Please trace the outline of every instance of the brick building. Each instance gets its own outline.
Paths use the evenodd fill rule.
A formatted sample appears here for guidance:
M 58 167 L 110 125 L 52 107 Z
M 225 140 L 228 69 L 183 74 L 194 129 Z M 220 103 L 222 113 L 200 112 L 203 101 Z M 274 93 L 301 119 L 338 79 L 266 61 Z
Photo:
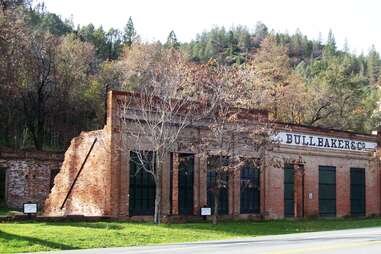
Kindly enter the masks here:
M 233 174 L 225 176 L 229 186 L 220 195 L 220 214 L 226 217 L 239 218 L 269 218 L 329 216 L 363 216 L 380 215 L 381 211 L 380 165 L 377 151 L 379 136 L 369 135 L 304 126 L 276 124 L 279 145 L 266 152 L 266 159 L 277 158 L 284 162 L 280 167 L 269 165 L 261 169 L 248 165 Z M 79 137 L 74 138 L 65 154 L 64 162 L 59 173 L 55 179 L 55 184 L 45 204 L 45 215 L 50 216 L 76 215 L 95 216 L 109 216 L 127 219 L 140 219 L 149 218 L 153 215 L 155 187 L 151 176 L 143 171 L 137 172 L 133 158 L 137 147 L 135 141 L 126 136 L 121 125 L 120 101 L 126 100 L 128 94 L 113 91 L 108 93 L 107 122 L 103 130 L 82 133 Z M 177 217 L 200 216 L 200 208 L 205 206 L 210 207 L 212 199 L 208 187 L 213 181 L 213 170 L 208 162 L 211 158 L 207 158 L 186 146 L 181 146 L 175 151 L 169 154 L 163 166 L 162 199 L 161 213 L 163 217 Z M 209 134 L 198 127 L 188 127 L 181 134 L 189 139 L 196 139 Z M 259 155 L 248 147 L 241 151 L 243 156 L 255 157 Z M 255 183 L 252 188 L 241 188 L 245 179 Z M 151 146 L 146 143 L 144 150 L 149 151 Z
M 50 152 L 27 151 L 0 150 L 0 206 L 4 206 L 18 209 L 22 208 L 24 203 L 30 202 L 37 203 L 40 208 L 42 207 L 53 185 L 55 176 L 59 170 L 63 160 L 63 154 Z

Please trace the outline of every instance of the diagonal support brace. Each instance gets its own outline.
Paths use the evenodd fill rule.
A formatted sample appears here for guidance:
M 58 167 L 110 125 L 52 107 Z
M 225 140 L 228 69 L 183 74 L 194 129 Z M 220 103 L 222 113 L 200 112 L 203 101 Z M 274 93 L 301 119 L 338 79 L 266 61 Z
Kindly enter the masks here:
M 80 174 L 84 167 L 85 163 L 86 163 L 89 156 L 94 147 L 95 143 L 97 142 L 97 138 L 95 138 L 84 160 L 74 179 L 74 180 L 71 185 L 69 190 L 60 208 L 62 210 L 65 205 L 66 202 L 68 198 L 71 193 L 74 186 Z

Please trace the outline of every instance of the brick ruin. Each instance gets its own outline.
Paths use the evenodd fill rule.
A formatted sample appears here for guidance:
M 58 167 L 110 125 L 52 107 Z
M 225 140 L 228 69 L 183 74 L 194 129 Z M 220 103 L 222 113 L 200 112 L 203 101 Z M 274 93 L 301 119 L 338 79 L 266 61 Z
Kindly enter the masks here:
M 266 158 L 280 158 L 286 163 L 281 169 L 269 166 L 261 170 L 255 177 L 258 177 L 258 189 L 247 197 L 254 198 L 257 206 L 254 210 L 242 202 L 253 202 L 242 198 L 241 182 L 244 172 L 237 172 L 229 177 L 226 199 L 226 213 L 224 217 L 232 218 L 275 219 L 287 217 L 311 217 L 329 215 L 341 217 L 353 215 L 356 193 L 352 175 L 358 172 L 364 177 L 363 186 L 364 198 L 359 199 L 359 206 L 363 206 L 362 216 L 381 215 L 381 196 L 380 165 L 378 151 L 380 136 L 370 135 L 302 126 L 277 124 L 277 126 L 287 139 L 282 141 L 279 146 L 266 153 Z M 81 215 L 88 216 L 105 216 L 123 219 L 142 219 L 153 218 L 151 213 L 137 212 L 132 194 L 136 186 L 131 169 L 131 151 L 137 148 L 133 140 L 124 134 L 120 122 L 120 110 L 117 100 L 124 100 L 128 94 L 121 92 L 110 91 L 108 95 L 107 114 L 107 123 L 102 130 L 81 133 L 79 137 L 74 138 L 65 154 L 64 162 L 59 173 L 54 181 L 54 186 L 45 203 L 44 215 L 49 216 Z M 208 205 L 208 159 L 185 146 L 170 154 L 163 166 L 162 199 L 161 213 L 163 217 L 179 217 L 200 216 L 200 208 Z M 180 179 L 179 158 L 185 154 L 192 155 L 192 182 L 187 188 L 192 193 L 191 210 L 182 209 L 181 197 L 183 197 Z M 208 135 L 207 131 L 188 127 L 182 134 L 188 138 L 200 138 L 200 135 Z M 95 139 L 97 140 L 81 172 L 72 188 L 71 187 Z M 245 156 L 258 157 L 249 147 L 241 153 Z M 325 199 L 324 186 L 335 193 Z M 291 179 L 286 176 L 286 167 L 292 167 Z M 300 140 L 289 140 L 287 135 L 296 135 Z M 146 143 L 146 149 L 150 150 L 150 145 Z
M 1 184 L 1 191 L 4 191 L 2 203 L 8 207 L 18 209 L 22 208 L 24 203 L 31 202 L 38 203 L 39 208 L 41 209 L 53 185 L 53 181 L 55 176 L 59 170 L 63 160 L 63 154 L 61 153 L 30 151 L 26 151 L 0 150 L 0 168 L 2 179 L 0 180 Z

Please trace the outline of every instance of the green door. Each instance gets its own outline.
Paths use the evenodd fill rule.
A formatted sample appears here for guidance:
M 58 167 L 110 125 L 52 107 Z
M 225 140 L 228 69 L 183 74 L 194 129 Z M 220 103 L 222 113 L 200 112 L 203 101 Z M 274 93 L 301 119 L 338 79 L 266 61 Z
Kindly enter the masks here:
M 351 179 L 350 185 L 351 183 L 350 191 L 351 211 L 351 215 L 354 216 L 365 216 L 365 169 L 363 168 L 351 168 L 350 171 L 350 181 Z
M 319 166 L 319 202 L 320 216 L 325 217 L 336 217 L 336 168 L 332 166 Z
M 132 151 L 130 153 L 130 177 L 129 200 L 129 211 L 130 215 L 154 215 L 155 193 L 155 184 L 153 176 L 146 170 L 153 171 L 153 165 L 154 157 L 154 152 Z
M 285 217 L 294 217 L 294 169 L 293 165 L 287 164 L 284 169 L 284 213 Z
M 259 169 L 255 166 L 253 162 L 247 162 L 241 170 L 240 179 L 240 213 L 260 213 L 260 178 L 259 180 L 260 173 Z
M 193 197 L 194 167 L 194 154 L 179 154 L 179 182 L 178 186 L 179 204 L 179 213 L 183 215 L 191 215 L 193 212 Z

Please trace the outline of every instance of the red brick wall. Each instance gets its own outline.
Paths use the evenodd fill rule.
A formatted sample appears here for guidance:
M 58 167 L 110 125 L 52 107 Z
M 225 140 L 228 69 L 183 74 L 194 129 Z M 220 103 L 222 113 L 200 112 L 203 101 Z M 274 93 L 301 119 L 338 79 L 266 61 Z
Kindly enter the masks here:
M 105 131 L 95 131 L 93 132 L 83 133 L 78 137 L 73 139 L 70 146 L 65 154 L 65 159 L 60 171 L 55 180 L 55 184 L 48 198 L 45 203 L 44 215 L 49 216 L 75 215 L 96 216 L 111 215 L 109 189 L 111 187 L 110 174 L 110 152 L 108 146 L 108 140 Z M 62 211 L 60 207 L 64 200 L 76 175 L 90 148 L 95 138 L 98 139 L 76 183 L 73 188 L 71 193 Z
M 43 206 L 44 202 L 50 191 L 50 187 L 51 179 L 59 169 L 63 159 L 63 154 L 57 153 L 30 151 L 0 151 L 0 164 L 1 170 L 6 170 L 6 179 L 5 183 L 6 187 L 4 191 L 6 195 L 6 206 L 14 208 L 22 208 L 23 204 L 27 202 L 34 202 L 38 203 L 40 210 Z
M 129 212 L 129 151 L 134 149 L 134 140 L 124 135 L 119 117 L 118 96 L 125 96 L 122 94 L 113 92 L 108 94 L 108 111 L 107 124 L 104 130 L 86 133 L 82 134 L 73 140 L 65 155 L 65 160 L 60 173 L 56 179 L 56 185 L 46 203 L 45 215 L 81 214 L 94 216 L 109 215 L 128 218 Z M 298 161 L 304 165 L 304 213 L 305 217 L 319 216 L 319 197 L 318 193 L 319 173 L 319 165 L 335 166 L 337 174 L 337 216 L 348 216 L 350 212 L 349 167 L 361 167 L 366 169 L 366 207 L 367 215 L 380 214 L 380 176 L 379 166 L 370 154 L 306 149 L 302 147 L 280 147 L 269 153 L 266 157 L 267 165 L 261 172 L 260 182 L 261 194 L 261 214 L 270 219 L 283 218 L 284 214 L 284 175 L 283 168 L 272 165 L 270 161 L 273 156 L 285 160 Z M 195 159 L 194 184 L 194 215 L 198 215 L 201 207 L 207 204 L 207 159 L 200 154 L 196 154 Z M 172 200 L 172 214 L 178 214 L 178 204 L 177 157 L 175 152 L 173 164 L 174 172 L 172 190 L 172 197 L 168 196 L 170 192 L 169 175 L 169 158 L 164 164 L 162 188 L 162 214 L 166 216 L 170 213 L 170 200 Z M 234 217 L 240 214 L 240 176 L 238 172 L 229 178 L 229 214 Z M 99 136 L 104 140 L 103 144 L 98 143 L 89 159 L 63 211 L 58 208 L 62 202 L 95 136 Z M 207 135 L 205 130 L 198 135 Z M 144 144 L 146 149 L 150 149 L 149 144 Z M 309 199 L 309 193 L 312 193 L 312 199 Z M 243 217 L 251 217 L 248 215 L 239 215 Z
M 305 217 L 314 217 L 319 215 L 319 165 L 324 166 L 332 166 L 336 167 L 336 211 L 338 217 L 350 216 L 350 168 L 353 167 L 365 168 L 366 176 L 366 215 L 380 215 L 380 171 L 377 160 L 365 154 L 349 157 L 338 154 L 334 155 L 326 152 L 314 152 L 302 151 L 298 154 L 290 149 L 285 149 L 275 155 L 288 160 L 295 160 L 302 161 L 304 165 L 304 213 Z M 284 213 L 283 186 L 284 176 L 283 169 L 278 167 L 268 167 L 266 173 L 266 183 L 265 201 L 266 206 L 264 212 L 270 218 L 282 218 Z M 310 193 L 312 194 L 312 199 L 308 198 Z

